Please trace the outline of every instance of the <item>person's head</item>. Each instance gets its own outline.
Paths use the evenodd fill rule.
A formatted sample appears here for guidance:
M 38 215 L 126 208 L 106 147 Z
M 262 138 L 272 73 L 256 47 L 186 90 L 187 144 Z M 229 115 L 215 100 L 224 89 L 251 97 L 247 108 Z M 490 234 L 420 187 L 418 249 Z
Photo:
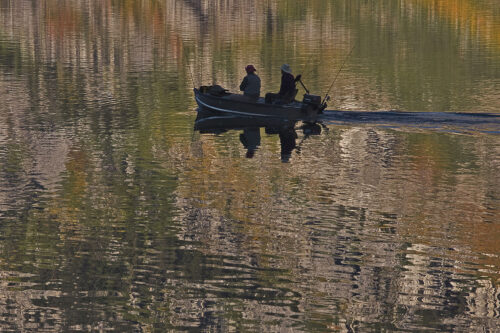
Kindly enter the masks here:
M 255 68 L 254 66 L 250 64 L 251 65 L 247 65 L 245 68 L 245 69 L 248 74 L 253 73 L 257 70 Z
M 287 64 L 283 64 L 281 67 L 282 74 L 284 72 L 290 74 L 292 74 L 292 71 L 289 65 Z

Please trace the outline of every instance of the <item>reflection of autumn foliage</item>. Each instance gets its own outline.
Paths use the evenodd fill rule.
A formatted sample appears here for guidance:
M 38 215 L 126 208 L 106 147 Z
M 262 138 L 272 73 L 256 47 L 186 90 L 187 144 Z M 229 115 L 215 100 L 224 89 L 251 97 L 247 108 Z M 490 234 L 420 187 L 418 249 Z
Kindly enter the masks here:
M 474 258 L 474 262 L 484 267 L 492 267 L 492 270 L 481 270 L 476 274 L 489 276 L 496 283 L 500 282 L 500 278 L 494 268 L 500 266 L 500 257 L 487 254 L 500 253 L 500 229 L 495 227 L 496 221 L 500 220 L 500 211 L 494 207 L 499 185 L 496 175 L 499 166 L 494 163 L 490 165 L 486 160 L 479 162 L 484 156 L 472 154 L 473 151 L 488 151 L 495 148 L 494 142 L 486 141 L 480 145 L 469 147 L 468 139 L 456 140 L 452 137 L 440 135 L 410 135 L 408 139 L 408 148 L 411 154 L 414 183 L 408 186 L 408 198 L 411 203 L 404 212 L 409 222 L 401 225 L 400 232 L 410 237 L 419 236 L 423 245 L 434 246 L 437 238 L 443 247 L 457 251 L 448 253 L 452 257 L 459 257 L 468 254 L 485 254 Z
M 83 226 L 77 226 L 81 217 L 84 199 L 88 192 L 88 184 L 86 179 L 88 175 L 87 165 L 88 163 L 88 156 L 84 151 L 74 150 L 68 153 L 68 154 L 66 165 L 66 177 L 63 181 L 63 191 L 62 200 L 55 200 L 50 209 L 50 213 L 54 219 L 55 218 L 61 222 L 61 231 L 64 236 L 65 230 L 73 229 L 78 230 Z
M 72 198 L 76 198 L 81 197 L 86 190 L 87 184 L 86 180 L 87 170 L 86 171 L 87 159 L 88 159 L 86 153 L 82 151 L 71 151 L 68 155 L 68 160 L 66 163 L 66 168 L 68 175 L 68 193 Z
M 465 136 L 460 136 L 426 133 L 412 133 L 398 134 L 393 138 L 390 133 L 378 132 L 379 139 L 376 146 L 369 145 L 369 137 L 361 136 L 362 140 L 348 140 L 351 133 L 345 131 L 327 143 L 334 155 L 315 147 L 311 155 L 322 157 L 315 161 L 313 173 L 307 163 L 298 162 L 285 171 L 280 165 L 264 160 L 259 168 L 252 168 L 252 160 L 242 163 L 237 139 L 233 142 L 234 146 L 220 138 L 201 137 L 199 151 L 190 151 L 194 156 L 187 158 L 183 154 L 184 170 L 181 185 L 177 190 L 180 197 L 189 199 L 193 209 L 214 212 L 239 223 L 244 235 L 271 252 L 273 242 L 282 249 L 288 249 L 294 245 L 287 240 L 282 243 L 274 237 L 276 221 L 293 223 L 300 219 L 301 206 L 296 204 L 303 201 L 317 212 L 326 204 L 334 209 L 339 202 L 349 202 L 355 198 L 355 205 L 366 208 L 368 215 L 373 216 L 379 209 L 399 216 L 393 227 L 401 239 L 419 243 L 432 248 L 447 249 L 446 258 L 460 261 L 464 256 L 484 254 L 473 259 L 481 268 L 492 267 L 478 271 L 472 268 L 475 275 L 487 276 L 494 282 L 500 278 L 494 270 L 500 266 L 497 256 L 491 255 L 500 251 L 498 229 L 494 229 L 494 223 L 500 219 L 500 211 L 494 206 L 499 184 L 495 177 L 498 167 L 495 163 L 488 164 L 490 154 L 483 156 L 477 152 L 494 150 L 495 142 L 489 140 L 479 143 Z M 391 163 L 393 170 L 383 168 L 388 151 L 398 151 L 401 155 Z M 261 148 L 256 156 L 272 156 L 272 145 L 268 143 Z M 216 251 L 214 240 L 206 234 L 207 251 Z M 300 188 L 307 185 L 307 191 L 297 191 L 295 196 L 294 186 Z M 459 265 L 455 271 L 461 274 L 465 268 Z M 297 235 L 297 241 L 307 242 L 301 235 Z M 344 157 L 339 161 L 339 155 L 343 151 Z M 191 150 L 186 146 L 180 151 Z
M 487 44 L 494 46 L 497 50 L 500 49 L 500 24 L 498 17 L 500 10 L 499 2 L 494 0 L 486 1 L 462 0 L 428 0 L 422 1 L 418 0 L 418 5 L 423 4 L 429 8 L 431 12 L 437 14 L 437 17 L 447 18 L 457 29 L 474 36 L 477 36 Z M 496 10 L 496 15 L 494 14 Z
M 83 1 L 79 2 L 50 0 L 29 5 L 26 0 L 9 4 L 22 15 L 20 20 L 8 20 L 14 25 L 5 31 L 14 31 L 16 40 L 37 40 L 37 43 L 23 43 L 28 49 L 23 51 L 24 57 L 35 55 L 29 61 L 66 64 L 85 70 L 91 69 L 110 74 L 145 72 L 157 69 L 165 70 L 169 77 L 178 79 L 177 85 L 186 88 L 191 85 L 191 69 L 195 85 L 216 82 L 232 90 L 237 88 L 245 65 L 251 60 L 262 74 L 263 90 L 271 91 L 279 87 L 279 67 L 285 58 L 296 72 L 302 72 L 311 91 L 323 92 L 330 85 L 332 72 L 340 65 L 349 48 L 355 44 L 359 45 L 352 55 L 353 61 L 349 61 L 341 82 L 334 88 L 337 95 L 342 97 L 340 109 L 384 109 L 388 107 L 408 110 L 459 111 L 480 103 L 488 105 L 491 88 L 489 62 L 496 60 L 483 54 L 477 62 L 473 50 L 483 46 L 498 46 L 500 35 L 495 2 L 453 1 L 412 1 L 401 3 L 398 10 L 386 2 L 372 6 L 370 2 L 340 2 L 335 4 L 325 1 L 301 2 L 277 1 L 273 2 L 217 1 Z M 241 17 L 251 17 L 247 24 L 241 24 Z M 26 22 L 32 28 L 26 29 L 19 22 Z
M 57 4 L 50 3 L 55 1 L 48 1 L 43 3 L 45 7 L 44 13 L 44 17 L 47 27 L 47 33 L 52 36 L 62 41 L 63 38 L 73 35 L 81 29 L 81 13 L 73 6 L 66 3 L 57 1 Z
M 208 26 L 215 31 L 198 31 L 204 34 L 217 34 L 219 40 L 230 40 L 239 35 L 248 40 L 254 39 L 264 32 L 261 28 L 265 26 L 273 32 L 278 29 L 274 22 L 278 17 L 288 26 L 306 23 L 309 27 L 311 18 L 326 23 L 330 21 L 333 10 L 331 5 L 314 2 L 310 4 L 297 3 L 292 6 L 287 2 L 278 2 L 271 5 L 258 2 L 248 5 L 236 0 L 227 2 L 215 1 L 201 1 L 197 6 L 192 2 L 182 2 L 178 3 L 151 1 L 126 1 L 118 2 L 107 0 L 89 4 L 84 1 L 84 5 L 75 6 L 74 2 L 52 0 L 41 3 L 50 35 L 63 37 L 70 33 L 93 33 L 85 30 L 89 27 L 85 21 L 95 19 L 104 27 L 118 17 L 124 33 L 130 24 L 146 31 L 154 38 L 158 40 L 177 30 L 177 34 L 186 28 L 183 23 L 189 22 L 193 28 L 204 30 L 192 14 L 208 17 L 217 13 L 218 23 Z M 448 19 L 459 30 L 472 36 L 478 36 L 489 44 L 500 47 L 500 24 L 494 20 L 497 16 L 491 13 L 499 10 L 495 1 L 477 3 L 471 0 L 426 0 L 411 4 L 417 8 L 427 8 L 432 16 Z M 242 8 L 253 15 L 265 17 L 267 14 L 267 19 L 258 19 L 260 24 L 256 25 L 251 24 L 243 30 L 235 17 L 242 13 L 230 8 Z M 328 45 L 333 35 L 329 32 L 333 27 L 316 31 L 305 31 L 305 35 L 300 36 L 304 41 L 309 40 L 312 33 L 328 38 L 322 41 Z M 172 20 L 171 13 L 180 14 L 179 7 L 184 7 L 182 15 L 186 21 L 179 24 Z M 295 45 L 300 48 L 303 44 Z M 204 36 L 199 34 L 200 40 Z

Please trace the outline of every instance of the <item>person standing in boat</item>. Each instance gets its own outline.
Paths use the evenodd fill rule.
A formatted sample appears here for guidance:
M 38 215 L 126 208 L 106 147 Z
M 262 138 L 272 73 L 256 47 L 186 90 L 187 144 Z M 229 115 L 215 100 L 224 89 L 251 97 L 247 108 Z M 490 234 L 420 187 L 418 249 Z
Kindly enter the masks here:
M 250 100 L 255 101 L 259 98 L 260 95 L 261 81 L 258 75 L 254 73 L 257 71 L 253 65 L 246 65 L 245 69 L 247 73 L 240 85 L 240 91 L 243 91 L 244 96 L 248 97 Z
M 296 90 L 295 79 L 292 73 L 290 66 L 287 64 L 283 64 L 280 69 L 282 74 L 281 81 L 280 89 L 278 94 L 272 93 L 267 93 L 265 97 L 265 101 L 270 104 L 275 103 L 280 104 L 284 104 L 292 102 L 296 94 Z

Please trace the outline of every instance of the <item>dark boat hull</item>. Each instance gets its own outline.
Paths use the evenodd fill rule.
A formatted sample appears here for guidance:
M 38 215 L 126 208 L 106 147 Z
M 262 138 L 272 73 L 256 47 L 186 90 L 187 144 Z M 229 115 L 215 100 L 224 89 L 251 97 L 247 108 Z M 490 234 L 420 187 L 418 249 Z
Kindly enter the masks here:
M 244 116 L 272 118 L 284 118 L 292 120 L 300 120 L 308 122 L 315 122 L 319 113 L 319 109 L 296 101 L 285 105 L 266 104 L 261 97 L 257 102 L 253 102 L 241 100 L 243 95 L 229 94 L 225 96 L 215 96 L 208 93 L 203 93 L 198 89 L 194 88 L 194 92 L 196 101 L 200 108 L 213 112 L 233 115 Z

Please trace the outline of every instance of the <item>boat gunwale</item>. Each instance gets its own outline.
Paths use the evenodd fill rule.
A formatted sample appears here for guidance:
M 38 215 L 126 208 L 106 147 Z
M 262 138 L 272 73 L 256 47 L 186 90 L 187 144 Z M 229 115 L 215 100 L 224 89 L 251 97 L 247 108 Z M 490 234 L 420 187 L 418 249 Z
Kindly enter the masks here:
M 211 109 L 221 112 L 233 113 L 242 115 L 264 117 L 279 117 L 281 118 L 291 116 L 285 114 L 281 115 L 261 113 L 262 111 L 278 110 L 281 112 L 287 112 L 291 111 L 300 112 L 302 111 L 302 102 L 295 102 L 294 105 L 277 105 L 273 104 L 259 103 L 244 101 L 225 99 L 224 98 L 203 93 L 198 89 L 194 88 L 195 95 L 195 99 L 199 105 Z M 265 109 L 260 112 L 251 112 L 237 111 L 233 109 L 225 108 L 208 104 L 208 101 L 203 99 L 207 99 L 215 101 L 222 101 L 228 103 L 233 103 L 243 105 L 249 107 L 256 107 L 259 109 Z M 239 94 L 235 94 L 233 95 L 243 96 Z M 206 98 L 202 98 L 201 95 L 204 97 Z

